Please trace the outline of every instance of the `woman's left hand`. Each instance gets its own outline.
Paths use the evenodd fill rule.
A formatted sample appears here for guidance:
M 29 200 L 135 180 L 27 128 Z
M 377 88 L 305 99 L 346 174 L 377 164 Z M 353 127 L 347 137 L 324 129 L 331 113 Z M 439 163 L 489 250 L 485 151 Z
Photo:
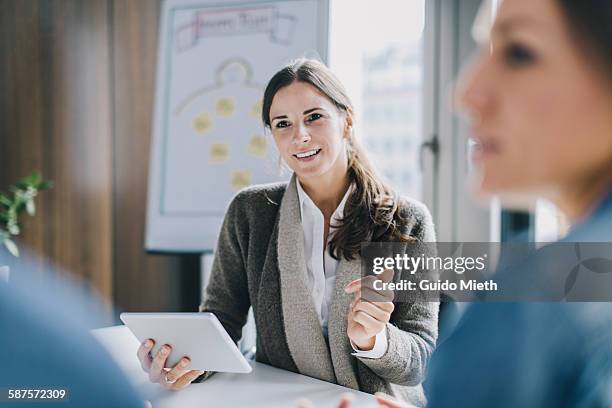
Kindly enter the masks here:
M 346 293 L 355 293 L 355 297 L 349 307 L 347 331 L 348 337 L 359 350 L 366 351 L 372 350 L 375 343 L 376 335 L 384 329 L 389 321 L 394 308 L 393 300 L 394 296 L 393 291 L 387 290 L 374 290 L 374 280 L 380 280 L 384 282 L 390 282 L 393 277 L 393 270 L 389 269 L 377 276 L 369 276 L 350 282 L 345 288 Z

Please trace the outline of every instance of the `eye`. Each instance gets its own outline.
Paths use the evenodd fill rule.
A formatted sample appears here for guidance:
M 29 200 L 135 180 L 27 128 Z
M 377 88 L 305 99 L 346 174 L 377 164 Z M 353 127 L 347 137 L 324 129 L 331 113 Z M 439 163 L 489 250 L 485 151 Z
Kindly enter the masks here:
M 287 121 L 285 120 L 281 120 L 277 122 L 275 126 L 277 128 L 285 128 L 289 126 L 291 124 Z
M 513 67 L 520 67 L 534 62 L 535 58 L 532 52 L 526 47 L 522 45 L 518 44 L 512 44 L 505 49 L 504 56 L 505 60 L 507 64 Z
M 322 115 L 318 113 L 312 113 L 312 114 L 308 116 L 307 121 L 311 122 L 317 120 L 322 117 Z

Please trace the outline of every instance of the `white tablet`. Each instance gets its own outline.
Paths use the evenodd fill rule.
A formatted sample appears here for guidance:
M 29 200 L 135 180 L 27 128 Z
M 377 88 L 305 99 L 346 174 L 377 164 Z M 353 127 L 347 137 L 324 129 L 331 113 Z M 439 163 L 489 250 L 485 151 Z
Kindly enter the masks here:
M 194 369 L 208 371 L 239 373 L 250 373 L 252 368 L 214 314 L 204 313 L 121 313 L 120 318 L 130 329 L 140 343 L 149 338 L 155 339 L 155 345 L 151 353 L 154 357 L 161 346 L 168 344 L 172 346 L 172 350 L 166 362 L 166 367 L 173 367 L 182 357 L 186 356 L 190 358 L 191 362 L 187 369 Z

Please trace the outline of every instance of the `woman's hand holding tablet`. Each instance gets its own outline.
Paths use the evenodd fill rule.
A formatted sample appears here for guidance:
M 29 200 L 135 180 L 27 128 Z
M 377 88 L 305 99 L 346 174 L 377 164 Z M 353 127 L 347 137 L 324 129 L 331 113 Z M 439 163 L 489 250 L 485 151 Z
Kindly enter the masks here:
M 121 313 L 121 319 L 130 329 L 141 344 L 136 352 L 142 368 L 149 376 L 150 381 L 158 383 L 167 389 L 179 390 L 192 383 L 207 371 L 246 373 L 251 371 L 250 365 L 216 317 L 211 313 Z
M 155 344 L 154 339 L 146 339 L 140 346 L 137 353 L 142 368 L 149 376 L 151 382 L 159 383 L 162 387 L 173 390 L 179 390 L 187 386 L 204 373 L 202 370 L 191 370 L 187 369 L 190 362 L 189 358 L 185 355 L 173 368 L 166 368 L 166 361 L 172 349 L 170 345 L 165 345 L 161 347 L 154 357 L 150 354 Z

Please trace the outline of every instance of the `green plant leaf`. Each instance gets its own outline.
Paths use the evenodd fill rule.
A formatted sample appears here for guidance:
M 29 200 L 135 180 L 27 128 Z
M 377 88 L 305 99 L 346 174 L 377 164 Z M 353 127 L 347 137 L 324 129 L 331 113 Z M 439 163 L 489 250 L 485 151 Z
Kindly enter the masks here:
M 30 185 L 36 186 L 40 184 L 41 182 L 42 181 L 40 172 L 34 172 L 33 174 L 29 176 L 26 180 Z
M 25 190 L 29 186 L 28 182 L 24 179 L 20 180 L 15 184 L 16 189 L 15 189 L 12 191 L 19 190 Z
M 7 238 L 7 239 L 4 240 L 4 244 L 7 249 L 13 256 L 18 257 L 19 257 L 19 251 L 16 245 L 12 240 Z
M 54 183 L 51 181 L 43 181 L 39 186 L 39 190 L 48 190 L 54 187 Z
M 27 213 L 31 216 L 34 216 L 35 214 L 35 206 L 34 201 L 35 200 L 31 199 L 26 202 L 26 209 Z
M 12 223 L 8 225 L 8 232 L 12 235 L 18 235 L 20 234 L 20 230 L 19 226 L 15 223 Z
M 15 213 L 18 214 L 19 214 L 25 211 L 26 209 L 26 201 L 22 199 L 20 199 L 20 200 L 15 206 Z
M 0 194 L 0 232 L 3 231 L 7 238 L 13 235 L 17 235 L 21 233 L 18 220 L 21 213 L 26 212 L 33 217 L 36 212 L 35 198 L 41 189 L 49 189 L 53 187 L 53 182 L 49 181 L 43 181 L 40 172 L 33 172 L 32 174 L 19 180 L 13 186 L 9 186 L 9 190 L 12 194 L 12 198 L 10 195 Z M 0 245 L 4 242 L 0 239 Z M 0 234 L 1 239 L 3 234 Z
M 0 194 L 0 204 L 1 204 L 8 207 L 11 206 L 12 202 L 12 200 L 8 197 L 3 194 Z
M 7 214 L 8 219 L 7 224 L 16 223 L 17 217 L 17 208 L 14 206 L 13 206 L 8 209 Z

